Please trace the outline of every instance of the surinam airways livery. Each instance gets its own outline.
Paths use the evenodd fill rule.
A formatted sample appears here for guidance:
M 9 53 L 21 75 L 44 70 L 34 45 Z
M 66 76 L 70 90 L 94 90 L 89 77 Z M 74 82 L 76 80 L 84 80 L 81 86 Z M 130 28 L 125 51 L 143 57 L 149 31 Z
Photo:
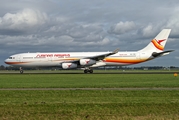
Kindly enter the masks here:
M 84 73 L 93 73 L 93 68 L 95 67 L 108 66 L 121 66 L 135 64 L 144 62 L 159 57 L 166 55 L 173 51 L 174 50 L 170 50 L 164 51 L 164 48 L 171 30 L 172 29 L 163 29 L 146 47 L 138 51 L 122 52 L 118 52 L 118 49 L 112 52 L 69 52 L 57 53 L 59 52 L 53 53 L 25 53 L 17 54 L 10 56 L 7 60 L 6 58 L 5 63 L 13 66 L 17 66 L 21 68 L 19 73 L 23 73 L 22 67 L 49 67 L 53 66 L 60 67 L 63 69 L 71 69 L 80 68 L 84 69 Z

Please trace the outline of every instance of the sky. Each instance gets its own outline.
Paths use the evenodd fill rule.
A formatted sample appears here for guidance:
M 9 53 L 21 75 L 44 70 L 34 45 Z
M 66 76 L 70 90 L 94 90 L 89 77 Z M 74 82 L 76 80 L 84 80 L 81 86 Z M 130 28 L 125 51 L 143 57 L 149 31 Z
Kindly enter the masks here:
M 143 63 L 137 65 L 140 66 L 175 66 L 179 67 L 179 6 L 178 0 L 105 0 L 1 0 L 0 9 L 0 65 L 5 65 L 4 60 L 13 54 L 28 52 L 91 52 L 97 51 L 99 52 L 112 51 L 118 48 L 122 51 L 134 51 L 139 50 L 146 46 L 162 29 L 172 29 L 170 36 L 164 50 L 176 50 L 168 55 Z

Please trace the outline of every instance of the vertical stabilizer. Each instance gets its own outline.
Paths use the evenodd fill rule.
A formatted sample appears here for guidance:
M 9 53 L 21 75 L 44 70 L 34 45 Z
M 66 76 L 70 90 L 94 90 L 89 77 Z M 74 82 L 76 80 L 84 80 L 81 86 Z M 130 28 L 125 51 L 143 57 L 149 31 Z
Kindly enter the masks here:
M 163 29 L 149 44 L 144 48 L 139 51 L 148 51 L 159 52 L 163 51 L 166 43 L 168 39 L 168 37 L 170 33 L 171 29 Z

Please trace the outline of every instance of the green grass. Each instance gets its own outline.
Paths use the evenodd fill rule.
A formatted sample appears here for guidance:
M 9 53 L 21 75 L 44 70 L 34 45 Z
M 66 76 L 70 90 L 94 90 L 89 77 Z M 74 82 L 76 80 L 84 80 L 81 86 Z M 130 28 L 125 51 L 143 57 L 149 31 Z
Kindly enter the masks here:
M 93 119 L 104 120 L 112 119 L 114 120 L 118 119 L 129 120 L 150 120 L 157 119 L 155 120 L 179 119 L 179 90 L 13 90 L 7 88 L 144 88 L 147 87 L 155 88 L 153 87 L 163 88 L 167 87 L 168 88 L 179 87 L 179 78 L 172 75 L 174 74 L 22 74 L 0 74 L 0 119 L 9 120 L 9 119 L 14 120 L 52 120 L 50 119 L 57 120 L 61 119 L 74 120 L 95 120 Z M 6 90 L 2 90 L 3 87 L 8 89 Z
M 89 119 L 108 119 L 133 118 L 137 119 L 138 117 L 155 118 L 178 118 L 179 108 L 179 91 L 146 91 L 148 90 L 140 91 L 107 91 L 103 90 L 95 91 L 89 91 L 75 90 L 73 91 L 0 91 L 0 118 L 15 119 L 85 119 L 85 117 L 89 117 Z
M 122 88 L 129 87 L 175 87 L 179 87 L 179 77 L 174 77 L 173 74 L 0 74 L 0 88 L 119 88 L 124 87 Z

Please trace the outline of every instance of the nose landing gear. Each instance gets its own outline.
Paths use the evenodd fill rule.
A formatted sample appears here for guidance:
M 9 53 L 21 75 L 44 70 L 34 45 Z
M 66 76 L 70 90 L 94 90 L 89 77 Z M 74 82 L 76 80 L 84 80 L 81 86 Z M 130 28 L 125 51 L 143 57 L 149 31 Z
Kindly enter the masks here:
M 20 74 L 23 74 L 23 70 L 21 66 L 19 69 L 20 70 Z

